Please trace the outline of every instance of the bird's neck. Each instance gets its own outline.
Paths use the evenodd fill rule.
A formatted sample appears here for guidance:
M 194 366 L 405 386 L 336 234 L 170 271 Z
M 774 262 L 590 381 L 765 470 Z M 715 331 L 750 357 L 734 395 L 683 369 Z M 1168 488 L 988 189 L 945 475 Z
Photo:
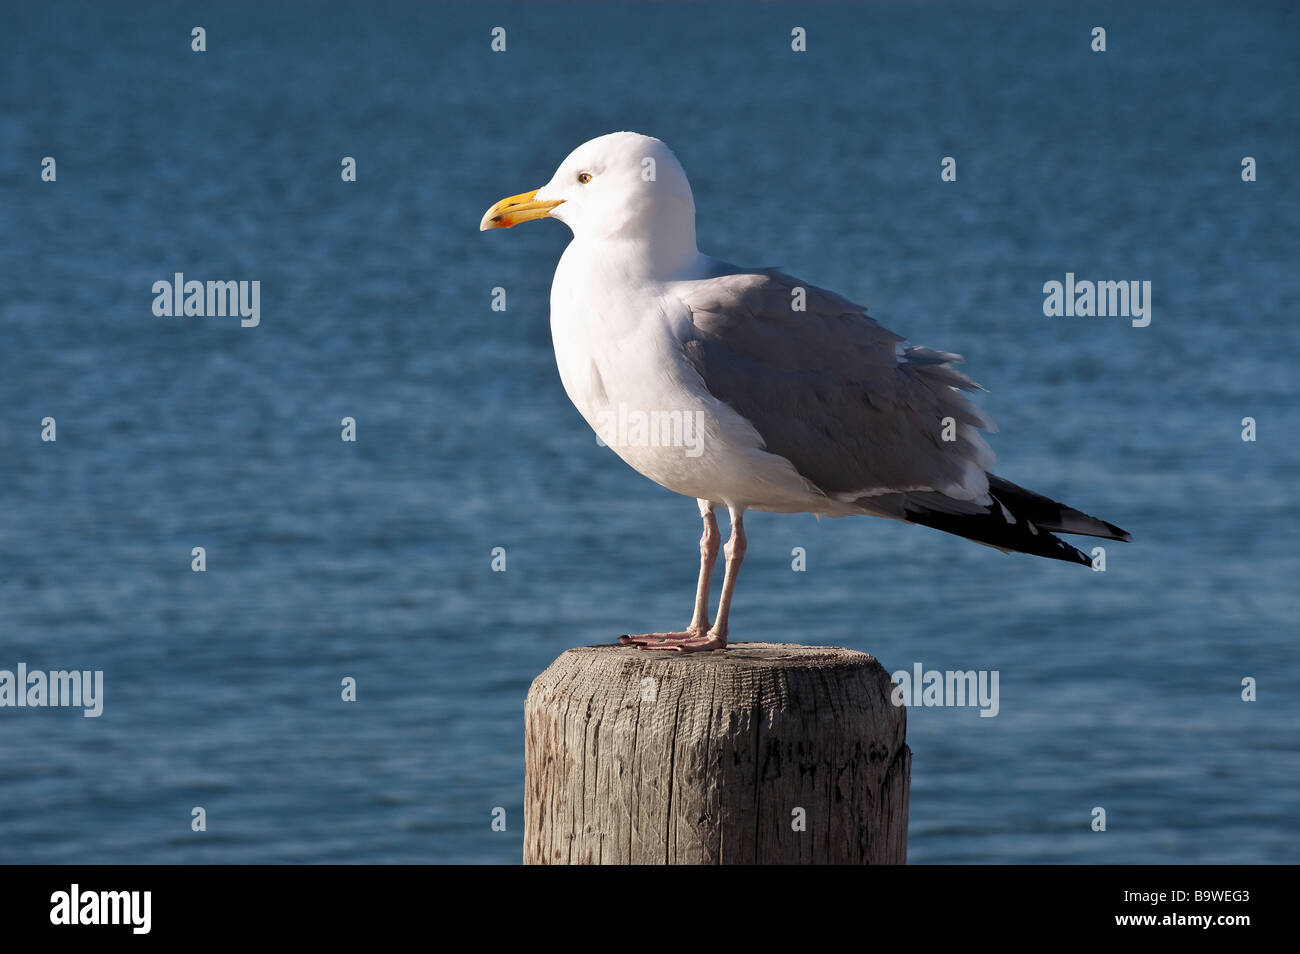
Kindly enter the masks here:
M 574 243 L 583 258 L 599 262 L 602 270 L 616 271 L 631 279 L 651 281 L 663 281 L 683 278 L 697 269 L 700 258 L 692 228 L 687 234 L 678 228 L 667 235 L 642 232 L 636 235 L 618 235 L 596 239 L 575 239 Z

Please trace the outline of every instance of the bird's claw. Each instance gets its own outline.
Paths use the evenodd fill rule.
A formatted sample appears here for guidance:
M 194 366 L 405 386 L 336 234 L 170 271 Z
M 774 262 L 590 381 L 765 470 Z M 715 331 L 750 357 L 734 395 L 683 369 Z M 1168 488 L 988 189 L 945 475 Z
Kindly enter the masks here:
M 620 642 L 624 645 L 634 645 L 643 650 L 664 650 L 682 652 L 698 652 L 726 649 L 726 637 L 711 630 L 690 629 L 682 632 L 654 633 L 620 636 Z

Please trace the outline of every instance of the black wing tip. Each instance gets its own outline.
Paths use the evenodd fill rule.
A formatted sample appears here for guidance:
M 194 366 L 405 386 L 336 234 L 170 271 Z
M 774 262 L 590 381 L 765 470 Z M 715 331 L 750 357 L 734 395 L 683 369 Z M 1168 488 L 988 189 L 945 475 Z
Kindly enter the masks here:
M 1049 531 L 1114 540 L 1120 542 L 1132 542 L 1131 534 L 1115 525 L 1065 505 L 1053 499 L 1026 489 L 990 472 L 988 476 L 990 493 L 1017 517 L 1022 517 Z
M 1093 567 L 1093 560 L 1080 551 L 1076 550 L 1073 555 L 1059 557 L 1059 559 L 1072 563 L 1089 567 Z
M 1051 545 L 1039 545 L 1031 548 L 1016 548 L 1013 552 L 1059 560 L 1089 567 L 1093 566 L 1093 559 L 1085 553 L 1063 540 L 1050 533 L 1040 530 L 1040 537 L 1046 537 L 1044 544 L 1049 540 Z
M 1003 518 L 999 508 L 992 507 L 985 511 L 973 514 L 955 514 L 919 509 L 905 510 L 905 519 L 912 523 L 926 526 L 1010 553 L 1020 553 L 1092 567 L 1092 558 L 1052 533 L 1021 518 L 1011 524 Z
M 1052 532 L 1072 534 L 1092 537 L 1120 542 L 1131 542 L 1133 536 L 1128 532 L 1106 521 L 1075 511 L 1078 516 L 1087 520 L 1094 524 L 1087 529 L 1051 527 Z

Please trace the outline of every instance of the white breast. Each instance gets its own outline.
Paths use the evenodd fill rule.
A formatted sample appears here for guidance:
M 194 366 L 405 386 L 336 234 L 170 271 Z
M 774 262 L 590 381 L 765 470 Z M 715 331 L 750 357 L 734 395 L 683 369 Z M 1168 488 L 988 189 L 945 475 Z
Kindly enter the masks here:
M 684 495 L 759 509 L 824 512 L 828 502 L 803 480 L 786 459 L 763 452 L 761 439 L 750 423 L 712 397 L 685 358 L 682 345 L 691 328 L 688 311 L 657 282 L 632 280 L 619 270 L 617 260 L 577 241 L 571 243 L 557 267 L 551 293 L 551 328 L 558 369 L 567 395 L 594 431 L 631 467 L 664 487 Z

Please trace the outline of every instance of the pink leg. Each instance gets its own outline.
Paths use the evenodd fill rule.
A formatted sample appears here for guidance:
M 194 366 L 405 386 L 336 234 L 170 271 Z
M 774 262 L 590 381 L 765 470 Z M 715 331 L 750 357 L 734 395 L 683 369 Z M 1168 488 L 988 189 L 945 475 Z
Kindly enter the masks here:
M 747 549 L 747 543 L 743 525 L 743 508 L 731 506 L 729 510 L 731 519 L 731 536 L 724 549 L 726 561 L 724 579 L 717 616 L 712 629 L 708 635 L 719 643 L 719 647 L 725 647 L 727 641 L 729 613 L 739 569 Z
M 698 639 L 705 636 L 709 621 L 708 607 L 710 582 L 720 543 L 720 535 L 714 511 L 714 503 L 699 499 L 698 503 L 704 526 L 700 544 L 701 562 L 694 610 L 691 622 L 686 631 L 654 633 L 621 636 L 619 641 L 626 645 L 637 645 L 643 648 L 674 648 L 676 644 Z
M 725 649 L 727 642 L 729 612 L 739 568 L 742 562 L 747 546 L 743 525 L 743 508 L 729 506 L 731 521 L 731 536 L 724 548 L 726 561 L 724 579 L 718 612 L 713 628 L 706 632 L 686 633 L 684 639 L 649 640 L 635 643 L 642 649 L 686 652 Z M 704 613 L 707 620 L 707 584 Z M 700 605 L 697 597 L 697 616 L 700 611 Z

